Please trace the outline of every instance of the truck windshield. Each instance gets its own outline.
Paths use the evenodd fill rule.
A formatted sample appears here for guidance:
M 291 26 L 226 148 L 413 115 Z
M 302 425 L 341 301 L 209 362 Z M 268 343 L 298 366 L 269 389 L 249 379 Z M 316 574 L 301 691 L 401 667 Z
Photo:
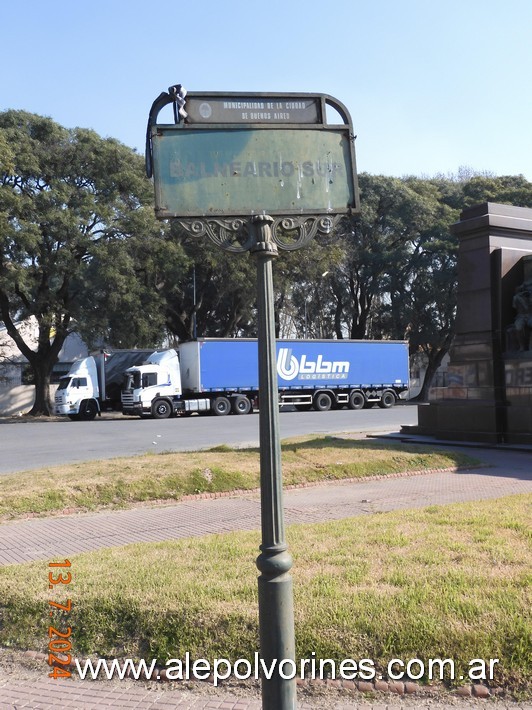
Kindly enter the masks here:
M 66 390 L 68 387 L 72 379 L 71 377 L 63 377 L 61 378 L 60 379 L 60 383 L 58 389 L 59 390 Z
M 140 371 L 135 371 L 133 372 L 128 372 L 124 373 L 123 381 L 122 385 L 122 389 L 125 390 L 139 389 L 141 385 L 140 382 Z
M 142 373 L 136 369 L 135 371 L 124 373 L 122 388 L 124 390 L 128 390 L 144 388 L 157 385 L 157 373 Z

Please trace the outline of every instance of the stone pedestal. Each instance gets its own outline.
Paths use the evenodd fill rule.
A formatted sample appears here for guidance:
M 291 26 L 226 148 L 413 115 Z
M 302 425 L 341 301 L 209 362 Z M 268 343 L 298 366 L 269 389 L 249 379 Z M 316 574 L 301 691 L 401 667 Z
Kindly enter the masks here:
M 450 228 L 459 237 L 458 268 L 458 296 L 456 334 L 451 350 L 446 386 L 432 389 L 429 403 L 418 407 L 418 426 L 404 429 L 445 439 L 486 442 L 532 443 L 532 351 L 517 351 L 514 322 L 516 315 L 513 300 L 516 290 L 532 273 L 532 209 L 486 203 L 463 211 L 459 222 Z

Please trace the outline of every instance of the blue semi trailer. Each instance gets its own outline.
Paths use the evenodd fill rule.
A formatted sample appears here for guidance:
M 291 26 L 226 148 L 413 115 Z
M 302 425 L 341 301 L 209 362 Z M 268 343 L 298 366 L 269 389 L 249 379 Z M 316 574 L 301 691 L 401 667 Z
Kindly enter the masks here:
M 248 414 L 258 399 L 258 345 L 255 339 L 210 339 L 206 338 L 180 344 L 171 358 L 161 358 L 168 361 L 164 369 L 152 362 L 126 370 L 122 398 L 123 413 L 164 418 L 181 413 Z M 301 340 L 277 340 L 277 366 L 279 401 L 280 405 L 293 405 L 300 410 L 326 411 L 332 408 L 348 407 L 355 410 L 376 404 L 385 409 L 393 406 L 401 394 L 408 390 L 409 376 L 408 344 L 401 341 Z

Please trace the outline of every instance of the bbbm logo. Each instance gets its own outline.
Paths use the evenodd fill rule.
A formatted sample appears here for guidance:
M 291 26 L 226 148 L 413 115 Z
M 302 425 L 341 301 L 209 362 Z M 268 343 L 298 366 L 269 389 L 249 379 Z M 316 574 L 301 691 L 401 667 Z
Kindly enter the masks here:
M 302 355 L 299 359 L 292 354 L 292 350 L 288 348 L 280 348 L 278 353 L 277 364 L 277 371 L 279 376 L 283 379 L 288 380 L 292 380 L 298 377 L 302 379 L 347 379 L 349 371 L 350 365 L 349 361 L 328 361 L 323 359 L 323 355 L 319 354 L 316 360 L 308 360 L 306 355 Z

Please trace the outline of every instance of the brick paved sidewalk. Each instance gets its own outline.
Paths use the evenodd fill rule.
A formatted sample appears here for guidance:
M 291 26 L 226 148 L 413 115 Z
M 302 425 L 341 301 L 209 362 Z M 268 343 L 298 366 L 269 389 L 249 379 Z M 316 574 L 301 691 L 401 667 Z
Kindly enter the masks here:
M 221 691 L 215 694 L 193 692 L 189 690 L 168 690 L 138 686 L 126 681 L 119 687 L 102 682 L 86 682 L 62 680 L 53 681 L 44 679 L 29 681 L 0 681 L 0 710 L 20 710 L 24 708 L 34 710 L 195 710 L 261 710 L 261 700 L 257 697 L 244 697 Z M 470 699 L 465 700 L 452 695 L 446 700 L 423 698 L 388 696 L 372 700 L 364 696 L 343 698 L 340 694 L 323 696 L 314 699 L 298 698 L 298 710 L 476 710 L 532 710 L 532 704 L 490 700 L 486 707 L 486 701 Z

